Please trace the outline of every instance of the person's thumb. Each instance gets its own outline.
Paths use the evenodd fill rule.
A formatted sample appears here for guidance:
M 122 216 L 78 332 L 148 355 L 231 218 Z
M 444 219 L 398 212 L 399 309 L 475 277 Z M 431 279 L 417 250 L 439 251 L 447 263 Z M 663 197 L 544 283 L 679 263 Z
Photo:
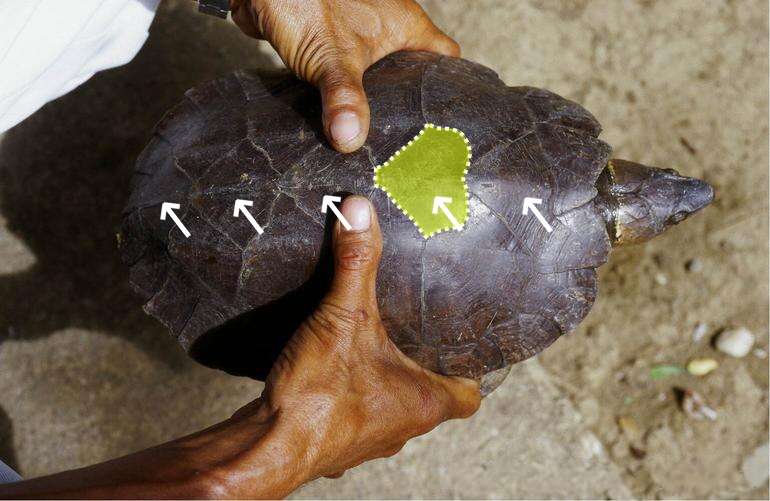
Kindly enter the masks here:
M 344 63 L 330 63 L 326 71 L 322 73 L 317 83 L 322 98 L 324 130 L 329 141 L 333 148 L 342 153 L 352 152 L 360 148 L 364 143 L 368 134 L 370 119 L 370 111 L 366 95 L 362 83 L 363 71 L 345 67 Z
M 325 302 L 349 312 L 375 312 L 377 308 L 376 293 L 376 277 L 381 254 L 382 238 L 378 222 L 372 206 L 368 199 L 360 196 L 349 196 L 341 203 L 341 214 L 351 229 L 346 228 L 342 221 L 337 221 L 334 228 L 332 245 L 334 261 L 334 276 Z

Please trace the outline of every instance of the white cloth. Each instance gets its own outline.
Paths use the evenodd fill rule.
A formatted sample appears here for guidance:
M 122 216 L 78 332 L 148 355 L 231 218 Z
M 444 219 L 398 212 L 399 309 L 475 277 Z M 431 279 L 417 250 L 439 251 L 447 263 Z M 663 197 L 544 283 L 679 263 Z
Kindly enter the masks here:
M 136 55 L 146 39 L 159 0 L 0 0 L 0 133 L 19 123 L 46 103 L 74 89 L 99 71 L 127 63 Z

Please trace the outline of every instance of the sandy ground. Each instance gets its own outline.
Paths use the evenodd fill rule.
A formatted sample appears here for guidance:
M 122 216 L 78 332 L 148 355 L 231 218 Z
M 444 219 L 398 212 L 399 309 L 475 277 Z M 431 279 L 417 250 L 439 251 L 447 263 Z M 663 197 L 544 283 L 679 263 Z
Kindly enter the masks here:
M 338 480 L 317 481 L 295 494 L 300 497 L 692 497 L 767 498 L 768 360 L 760 351 L 736 360 L 713 349 L 712 338 L 726 327 L 745 326 L 757 336 L 756 348 L 768 350 L 768 13 L 765 1 L 426 0 L 423 4 L 439 25 L 463 44 L 464 56 L 491 66 L 509 83 L 542 86 L 582 103 L 604 124 L 603 138 L 615 146 L 615 155 L 705 178 L 716 187 L 717 199 L 712 207 L 648 245 L 617 250 L 600 274 L 600 296 L 587 321 L 536 359 L 518 366 L 472 420 L 447 424 L 408 445 L 398 456 L 359 467 Z M 143 315 L 129 287 L 113 241 L 133 162 L 155 123 L 188 87 L 236 68 L 276 65 L 274 55 L 224 23 L 195 14 L 188 0 L 165 0 L 146 46 L 130 65 L 101 74 L 71 94 L 51 104 L 3 136 L 0 149 L 0 455 L 28 477 L 80 466 L 164 441 L 215 422 L 260 393 L 260 384 L 205 369 L 190 361 L 157 323 Z M 680 375 L 653 381 L 649 370 L 656 365 L 682 365 L 694 356 L 716 358 L 720 367 L 706 377 Z M 677 388 L 697 390 L 717 412 L 716 421 L 695 421 L 682 412 L 677 402 Z M 704 339 L 694 342 L 691 333 L 700 322 L 707 326 Z

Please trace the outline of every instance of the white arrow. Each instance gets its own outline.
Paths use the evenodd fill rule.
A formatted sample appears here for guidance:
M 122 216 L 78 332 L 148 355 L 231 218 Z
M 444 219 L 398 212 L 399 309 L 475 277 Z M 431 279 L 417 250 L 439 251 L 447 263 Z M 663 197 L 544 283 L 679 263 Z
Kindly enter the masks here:
M 351 230 L 351 226 L 349 223 L 341 213 L 335 204 L 341 202 L 341 197 L 334 196 L 328 195 L 324 195 L 322 202 L 322 207 L 321 209 L 323 213 L 326 213 L 329 207 L 339 220 L 346 230 Z
M 525 197 L 522 210 L 522 215 L 527 215 L 530 210 L 543 226 L 548 233 L 552 232 L 553 230 L 552 226 L 548 223 L 544 217 L 540 212 L 536 206 L 537 205 L 542 204 L 542 199 L 535 198 L 529 197 Z
M 253 201 L 245 200 L 241 199 L 237 199 L 235 202 L 233 214 L 234 217 L 239 217 L 239 213 L 242 213 L 260 235 L 264 233 L 263 228 L 258 224 L 254 218 L 246 208 L 248 206 L 253 206 Z
M 191 235 L 190 233 L 181 221 L 173 211 L 180 208 L 180 204 L 165 202 L 162 205 L 160 219 L 165 221 L 168 214 L 174 222 L 188 239 Z
M 452 224 L 457 231 L 462 230 L 462 226 L 450 211 L 446 204 L 451 203 L 453 198 L 440 196 L 435 196 L 433 203 L 432 213 L 437 214 L 440 208 L 442 211 Z

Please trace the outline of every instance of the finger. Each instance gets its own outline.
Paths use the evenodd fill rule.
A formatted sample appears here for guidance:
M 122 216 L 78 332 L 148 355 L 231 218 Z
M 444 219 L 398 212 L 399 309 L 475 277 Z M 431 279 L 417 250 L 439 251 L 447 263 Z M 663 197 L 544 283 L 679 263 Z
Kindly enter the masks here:
M 411 38 L 406 47 L 409 50 L 422 50 L 432 52 L 452 57 L 459 57 L 461 53 L 460 45 L 441 30 L 425 15 L 424 20 L 424 27 L 419 35 Z
M 434 373 L 430 373 L 444 390 L 446 399 L 444 403 L 447 408 L 447 415 L 449 419 L 462 418 L 466 418 L 472 415 L 479 409 L 481 401 L 481 395 L 478 381 L 460 377 L 439 376 Z
M 341 206 L 342 215 L 350 225 L 349 231 L 338 221 L 335 226 L 333 234 L 334 276 L 326 300 L 348 311 L 356 311 L 364 307 L 369 309 L 376 308 L 376 278 L 381 252 L 382 238 L 378 222 L 372 206 L 367 198 L 359 196 L 350 196 L 345 199 Z
M 231 11 L 231 18 L 236 25 L 240 28 L 242 32 L 248 36 L 259 39 L 262 37 L 255 22 L 255 17 L 252 10 L 250 10 L 252 6 L 251 2 L 240 0 L 231 0 L 230 13 Z
M 363 71 L 346 67 L 341 63 L 330 63 L 329 69 L 323 73 L 317 83 L 322 97 L 324 131 L 333 148 L 343 153 L 353 152 L 361 147 L 364 143 L 368 134 L 370 119 L 370 111 L 366 95 L 362 83 Z

